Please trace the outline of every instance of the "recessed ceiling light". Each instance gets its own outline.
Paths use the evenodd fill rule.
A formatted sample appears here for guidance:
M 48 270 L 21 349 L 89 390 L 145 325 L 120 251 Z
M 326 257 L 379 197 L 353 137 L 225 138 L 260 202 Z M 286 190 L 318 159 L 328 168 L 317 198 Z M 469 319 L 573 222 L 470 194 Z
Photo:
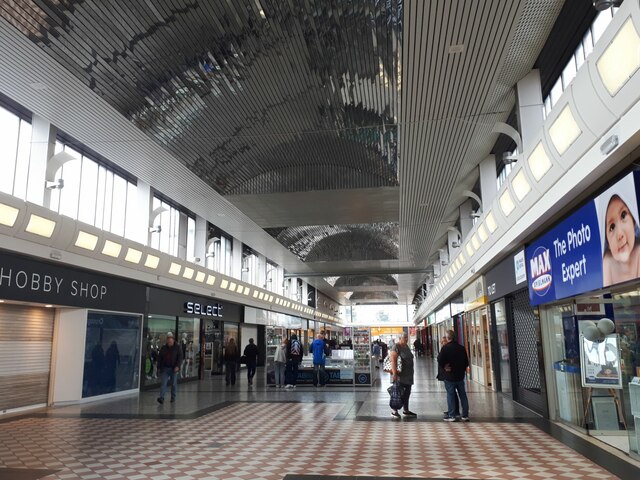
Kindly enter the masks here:
M 51 308 L 54 306 L 50 304 L 46 304 L 45 307 L 47 308 Z
M 458 54 L 463 52 L 464 50 L 464 44 L 457 44 L 455 45 L 451 45 L 448 50 L 449 54 Z

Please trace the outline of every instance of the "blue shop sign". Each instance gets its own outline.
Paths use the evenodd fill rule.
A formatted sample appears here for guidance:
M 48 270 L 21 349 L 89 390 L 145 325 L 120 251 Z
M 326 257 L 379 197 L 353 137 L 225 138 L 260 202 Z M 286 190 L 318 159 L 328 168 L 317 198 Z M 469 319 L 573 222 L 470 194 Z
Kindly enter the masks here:
M 528 246 L 525 251 L 530 301 L 533 306 L 577 295 L 640 277 L 640 229 L 638 225 L 638 172 L 632 172 L 597 197 L 589 201 L 567 218 Z

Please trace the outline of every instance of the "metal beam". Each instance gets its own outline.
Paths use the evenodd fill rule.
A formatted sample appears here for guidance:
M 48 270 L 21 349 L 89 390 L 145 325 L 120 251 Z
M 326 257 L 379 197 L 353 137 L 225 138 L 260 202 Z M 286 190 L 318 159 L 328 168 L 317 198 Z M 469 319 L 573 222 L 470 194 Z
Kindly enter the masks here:
M 331 272 L 310 272 L 304 273 L 297 272 L 284 273 L 285 278 L 297 277 L 301 278 L 310 277 L 324 277 L 347 276 L 373 276 L 399 274 L 422 274 L 429 273 L 432 271 L 431 267 L 423 269 L 391 269 L 369 270 L 329 271 Z

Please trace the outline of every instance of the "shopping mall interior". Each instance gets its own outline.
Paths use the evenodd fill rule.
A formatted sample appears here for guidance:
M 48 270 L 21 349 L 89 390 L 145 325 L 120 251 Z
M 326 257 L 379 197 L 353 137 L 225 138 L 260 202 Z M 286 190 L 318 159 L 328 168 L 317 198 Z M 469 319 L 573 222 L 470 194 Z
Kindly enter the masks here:
M 640 464 L 640 0 L 4 0 L 0 2 L 0 480 L 108 480 L 555 479 L 639 479 Z

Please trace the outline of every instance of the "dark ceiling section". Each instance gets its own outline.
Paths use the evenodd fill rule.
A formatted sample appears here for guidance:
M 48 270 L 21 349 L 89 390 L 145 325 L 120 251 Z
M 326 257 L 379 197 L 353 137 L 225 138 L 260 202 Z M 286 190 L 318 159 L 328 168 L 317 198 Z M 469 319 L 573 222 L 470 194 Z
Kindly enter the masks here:
M 367 287 L 386 287 L 388 286 L 397 287 L 397 279 L 390 275 L 374 276 L 352 275 L 354 276 L 345 276 L 341 277 L 335 282 L 334 287 L 338 288 Z
M 587 31 L 595 19 L 598 13 L 593 6 L 592 2 L 587 0 L 578 1 L 574 0 L 567 0 L 563 6 L 544 46 L 537 59 L 534 67 L 540 70 L 542 97 L 546 98 Z M 497 157 L 498 171 L 505 164 L 502 160 L 502 154 L 506 152 L 512 152 L 516 147 L 515 143 L 506 135 L 500 135 L 492 151 Z M 506 123 L 519 130 L 515 108 L 511 113 Z
M 398 259 L 398 223 L 379 223 L 367 225 L 338 225 L 290 227 L 282 229 L 264 229 L 302 260 L 308 262 L 335 261 L 360 261 Z
M 355 292 L 350 297 L 351 302 L 355 304 L 393 304 L 397 303 L 398 297 L 395 293 L 391 292 Z
M 108 0 L 23 0 L 0 3 L 0 14 L 108 102 L 222 194 L 263 193 L 397 185 L 398 137 L 397 124 L 401 70 L 399 64 L 403 0 L 319 0 L 297 1 L 267 0 Z

